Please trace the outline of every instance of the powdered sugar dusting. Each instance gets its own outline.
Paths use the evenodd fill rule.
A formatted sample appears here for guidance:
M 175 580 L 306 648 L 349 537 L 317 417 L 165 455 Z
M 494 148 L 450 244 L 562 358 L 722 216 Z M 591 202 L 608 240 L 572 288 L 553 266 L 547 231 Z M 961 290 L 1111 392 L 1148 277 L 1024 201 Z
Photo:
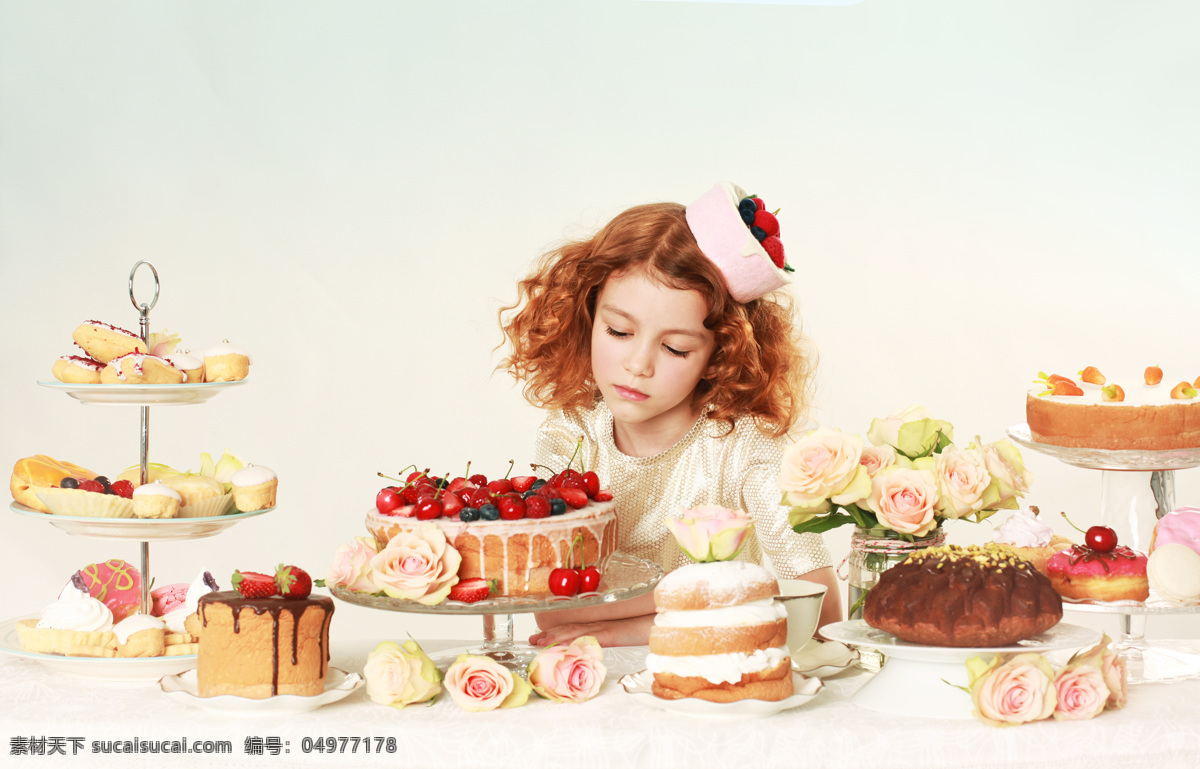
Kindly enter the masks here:
M 774 580 L 770 573 L 760 565 L 742 561 L 688 564 L 665 575 L 656 588 L 656 594 L 665 599 L 669 599 L 679 595 L 696 593 L 704 596 L 707 601 L 718 599 L 721 605 L 730 605 L 750 600 L 750 587 Z

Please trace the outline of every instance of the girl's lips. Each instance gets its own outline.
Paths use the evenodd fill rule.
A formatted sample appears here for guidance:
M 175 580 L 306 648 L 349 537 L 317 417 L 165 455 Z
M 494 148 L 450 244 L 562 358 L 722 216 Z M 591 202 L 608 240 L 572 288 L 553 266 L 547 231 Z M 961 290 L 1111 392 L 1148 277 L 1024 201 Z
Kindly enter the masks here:
M 649 396 L 635 389 L 618 385 L 614 385 L 615 390 L 619 396 L 627 400 L 636 401 L 645 401 Z

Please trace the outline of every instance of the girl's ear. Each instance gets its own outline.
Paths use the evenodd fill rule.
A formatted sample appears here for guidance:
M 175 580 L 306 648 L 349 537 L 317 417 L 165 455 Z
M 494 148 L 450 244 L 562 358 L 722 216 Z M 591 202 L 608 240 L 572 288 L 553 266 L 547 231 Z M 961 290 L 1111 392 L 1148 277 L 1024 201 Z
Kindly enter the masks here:
M 717 368 L 716 364 L 710 362 L 703 374 L 702 378 L 707 379 L 711 379 L 715 376 Z

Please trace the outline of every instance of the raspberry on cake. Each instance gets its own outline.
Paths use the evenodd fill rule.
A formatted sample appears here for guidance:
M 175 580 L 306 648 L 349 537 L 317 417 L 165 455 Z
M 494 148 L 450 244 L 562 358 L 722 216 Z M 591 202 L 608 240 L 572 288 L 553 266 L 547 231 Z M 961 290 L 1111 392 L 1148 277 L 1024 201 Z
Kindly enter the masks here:
M 1062 619 L 1062 601 L 1047 579 L 1028 562 L 1012 555 L 994 544 L 982 546 L 944 546 L 922 550 L 880 575 L 879 581 L 867 594 L 862 615 L 867 624 L 911 643 L 952 647 L 984 647 L 1005 646 L 1049 630 Z
M 652 692 L 663 699 L 697 698 L 714 702 L 732 702 L 745 699 L 779 701 L 794 694 L 790 656 L 787 646 L 787 612 L 775 599 L 779 591 L 777 581 L 760 565 L 738 561 L 689 564 L 666 575 L 657 585 L 654 595 L 658 612 L 650 635 L 647 668 L 654 676 Z
M 1112 450 L 1168 450 L 1200 447 L 1200 400 L 1195 397 L 1180 397 L 1179 392 L 1161 384 L 1163 374 L 1159 367 L 1152 366 L 1143 374 L 1137 372 L 1099 377 L 1105 381 L 1097 383 L 1091 373 L 1077 384 L 1068 377 L 1042 375 L 1036 382 L 1039 386 L 1028 391 L 1026 399 L 1027 420 L 1033 441 L 1067 447 Z

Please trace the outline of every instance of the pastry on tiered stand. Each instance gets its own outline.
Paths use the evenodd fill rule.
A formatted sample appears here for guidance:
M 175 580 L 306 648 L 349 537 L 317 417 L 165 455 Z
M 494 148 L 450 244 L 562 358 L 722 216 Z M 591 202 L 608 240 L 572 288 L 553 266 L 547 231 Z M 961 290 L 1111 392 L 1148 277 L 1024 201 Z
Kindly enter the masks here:
M 1050 558 L 1059 551 L 1070 548 L 1074 543 L 1070 540 L 1054 533 L 1053 529 L 1038 517 L 1039 511 L 1035 505 L 1028 508 L 1018 510 L 994 531 L 993 541 L 1002 548 L 1030 562 L 1039 572 L 1046 573 L 1046 566 Z

